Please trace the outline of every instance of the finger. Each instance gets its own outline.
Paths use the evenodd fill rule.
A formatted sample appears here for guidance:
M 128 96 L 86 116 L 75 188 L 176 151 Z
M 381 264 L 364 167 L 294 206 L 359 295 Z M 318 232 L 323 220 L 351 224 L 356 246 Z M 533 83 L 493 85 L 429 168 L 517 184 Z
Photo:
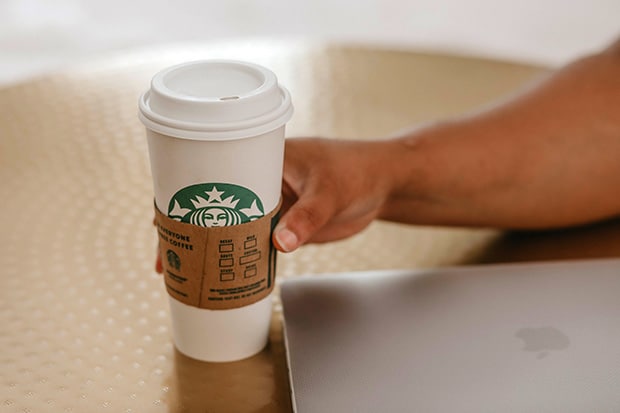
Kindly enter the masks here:
M 163 267 L 161 259 L 162 258 L 158 255 L 157 255 L 155 267 L 155 271 L 160 274 L 164 273 L 163 272 Z
M 274 230 L 274 244 L 281 252 L 291 252 L 307 241 L 329 221 L 333 215 L 334 211 L 333 203 L 327 202 L 329 198 L 316 193 L 315 195 L 304 197 L 294 204 L 282 218 Z
M 314 234 L 312 236 L 308 241 L 310 243 L 325 243 L 345 239 L 364 230 L 376 217 L 376 211 L 370 211 L 362 216 L 357 217 L 353 220 L 348 220 L 342 221 L 338 219 L 332 219 L 327 224 Z
M 160 274 L 164 273 L 163 272 L 163 266 L 161 257 L 160 246 L 158 245 L 156 252 L 156 256 L 155 271 Z
M 285 214 L 297 200 L 298 198 L 297 194 L 293 190 L 286 180 L 283 180 L 282 185 L 282 202 L 280 210 L 280 214 L 281 216 Z

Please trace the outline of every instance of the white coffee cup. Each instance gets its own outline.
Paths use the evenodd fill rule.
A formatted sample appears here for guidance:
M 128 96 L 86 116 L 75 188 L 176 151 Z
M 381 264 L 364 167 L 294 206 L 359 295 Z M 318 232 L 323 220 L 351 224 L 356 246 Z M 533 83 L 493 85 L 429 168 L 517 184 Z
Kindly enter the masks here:
M 146 127 L 156 206 L 162 213 L 166 213 L 175 194 L 189 186 L 206 183 L 229 183 L 248 189 L 258 197 L 266 215 L 277 207 L 281 194 L 285 123 L 290 119 L 293 110 L 289 93 L 279 85 L 273 72 L 258 65 L 238 61 L 208 60 L 187 63 L 171 67 L 156 74 L 152 80 L 150 90 L 142 95 L 139 102 L 139 117 Z M 267 343 L 271 314 L 271 294 L 265 298 L 244 307 L 222 310 L 211 310 L 187 305 L 169 295 L 174 341 L 179 351 L 193 358 L 206 361 L 232 361 L 248 357 L 261 351 Z

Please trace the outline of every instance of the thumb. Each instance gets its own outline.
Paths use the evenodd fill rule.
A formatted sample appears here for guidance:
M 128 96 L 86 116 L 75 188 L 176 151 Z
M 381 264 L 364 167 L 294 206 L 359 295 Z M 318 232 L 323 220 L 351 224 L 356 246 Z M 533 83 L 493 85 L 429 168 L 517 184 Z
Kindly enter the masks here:
M 329 221 L 333 217 L 334 207 L 332 203 L 326 201 L 331 199 L 318 193 L 313 193 L 301 198 L 294 204 L 290 208 L 281 219 L 274 231 L 273 238 L 274 243 L 277 249 L 283 252 L 292 252 L 307 241 Z

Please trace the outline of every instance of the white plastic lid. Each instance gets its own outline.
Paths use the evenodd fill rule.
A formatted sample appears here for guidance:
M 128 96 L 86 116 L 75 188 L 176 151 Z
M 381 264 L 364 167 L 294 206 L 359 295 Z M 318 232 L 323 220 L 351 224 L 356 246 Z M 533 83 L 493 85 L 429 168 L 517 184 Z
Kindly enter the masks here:
M 290 95 L 286 89 L 278 85 L 275 74 L 262 66 L 244 62 L 224 60 L 207 60 L 181 64 L 166 69 L 158 73 L 153 77 L 150 90 L 144 93 L 139 100 L 139 117 L 146 127 L 161 134 L 192 140 L 225 140 L 238 139 L 263 134 L 279 128 L 291 118 L 293 111 Z

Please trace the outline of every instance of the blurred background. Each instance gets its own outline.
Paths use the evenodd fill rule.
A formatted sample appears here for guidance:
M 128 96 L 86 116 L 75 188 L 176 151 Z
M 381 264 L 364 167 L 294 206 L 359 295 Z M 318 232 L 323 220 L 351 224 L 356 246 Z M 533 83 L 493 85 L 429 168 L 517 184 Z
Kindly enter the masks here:
M 205 42 L 249 38 L 304 39 L 362 43 L 409 49 L 428 50 L 505 59 L 556 66 L 585 53 L 601 48 L 620 34 L 620 0 L 290 0 L 180 0 L 174 1 L 150 0 L 0 0 L 0 87 L 106 54 L 165 43 L 190 42 Z

